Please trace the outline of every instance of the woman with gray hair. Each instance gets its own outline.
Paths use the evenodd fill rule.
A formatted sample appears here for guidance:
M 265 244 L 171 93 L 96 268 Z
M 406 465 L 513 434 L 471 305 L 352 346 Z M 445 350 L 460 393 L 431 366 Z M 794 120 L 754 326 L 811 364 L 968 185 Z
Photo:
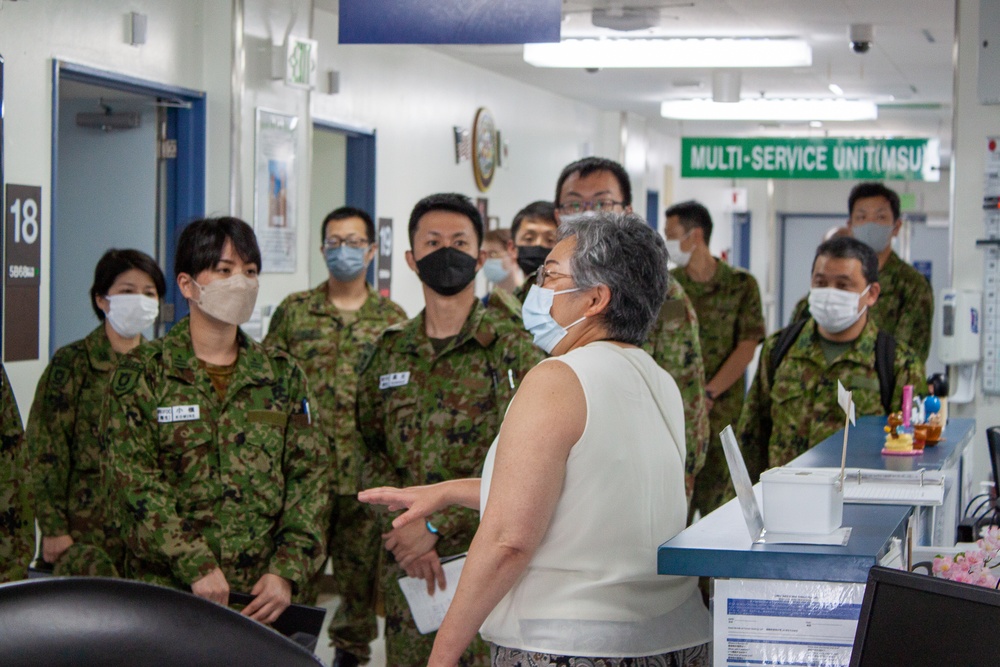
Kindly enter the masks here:
M 685 527 L 683 404 L 676 383 L 640 347 L 663 302 L 667 284 L 667 254 L 663 240 L 636 215 L 603 213 L 560 226 L 560 240 L 546 259 L 524 305 L 525 326 L 551 356 L 526 375 L 486 459 L 482 479 L 454 480 L 427 486 L 363 491 L 361 501 L 388 505 L 390 510 L 409 509 L 394 520 L 396 528 L 455 504 L 481 510 L 481 522 L 470 549 L 454 599 L 437 634 L 429 664 L 454 666 L 477 631 L 492 644 L 492 664 L 506 666 L 599 664 L 618 667 L 709 664 L 710 619 L 694 579 L 656 574 L 656 548 Z

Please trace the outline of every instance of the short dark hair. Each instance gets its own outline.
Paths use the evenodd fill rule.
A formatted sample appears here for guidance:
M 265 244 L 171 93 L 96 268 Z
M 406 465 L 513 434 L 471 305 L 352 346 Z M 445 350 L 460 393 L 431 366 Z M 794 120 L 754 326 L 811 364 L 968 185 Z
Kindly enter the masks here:
M 558 222 L 555 216 L 555 205 L 551 202 L 540 200 L 531 203 L 520 210 L 514 217 L 511 226 L 511 237 L 516 238 L 519 229 L 522 223 L 526 220 L 536 219 L 546 223 L 551 223 L 558 228 Z
M 511 240 L 512 236 L 509 229 L 494 229 L 486 232 L 484 238 L 484 242 L 491 242 L 498 243 L 506 247 L 507 243 Z
M 713 229 L 713 223 L 708 209 L 700 203 L 694 200 L 688 200 L 669 207 L 665 212 L 665 218 L 677 217 L 679 222 L 686 232 L 690 232 L 695 228 L 701 228 L 705 244 L 709 243 Z
M 414 207 L 410 215 L 408 229 L 410 244 L 412 249 L 417 228 L 420 219 L 429 212 L 441 210 L 454 212 L 466 216 L 474 227 L 479 247 L 481 247 L 484 234 L 483 222 L 479 211 L 470 198 L 464 195 L 456 193 L 439 193 L 422 198 Z
M 606 158 L 588 157 L 573 162 L 564 168 L 557 181 L 554 203 L 557 208 L 560 204 L 560 193 L 565 182 L 573 173 L 578 173 L 581 178 L 596 172 L 605 171 L 611 172 L 618 182 L 623 198 L 623 206 L 630 206 L 632 202 L 632 192 L 630 180 L 627 173 L 620 163 Z
M 575 287 L 588 288 L 603 284 L 610 289 L 610 302 L 600 317 L 611 339 L 636 345 L 642 345 L 656 321 L 666 297 L 668 284 L 667 251 L 663 238 L 635 213 L 602 212 L 593 217 L 575 220 L 560 225 L 559 240 L 575 236 L 576 244 L 570 261 Z
M 192 277 L 205 270 L 213 268 L 221 259 L 226 240 L 230 240 L 237 254 L 244 262 L 256 264 L 259 272 L 262 268 L 261 253 L 252 227 L 244 221 L 238 218 L 226 216 L 196 220 L 184 228 L 178 241 L 175 258 L 175 275 L 185 273 Z
M 870 284 L 878 281 L 878 257 L 875 251 L 868 245 L 852 237 L 836 237 L 822 243 L 817 249 L 812 267 L 814 271 L 817 258 L 821 256 L 837 259 L 857 259 L 861 264 L 864 279 Z
M 849 215 L 852 215 L 854 206 L 858 200 L 871 197 L 884 197 L 888 202 L 891 208 L 894 222 L 900 218 L 901 212 L 900 196 L 893 190 L 879 182 L 863 182 L 854 186 L 850 192 L 849 197 Z
M 105 313 L 96 305 L 96 298 L 106 296 L 118 276 L 132 269 L 137 269 L 147 274 L 152 280 L 156 289 L 158 298 L 165 296 L 166 286 L 165 279 L 162 271 L 154 259 L 145 253 L 134 249 L 112 249 L 106 251 L 99 260 L 94 270 L 94 280 L 90 290 L 91 305 L 99 320 L 104 321 Z
M 325 243 L 328 223 L 332 221 L 343 220 L 353 218 L 360 218 L 364 222 L 368 243 L 374 243 L 376 234 L 375 227 L 372 217 L 365 211 L 355 207 L 346 206 L 335 209 L 326 215 L 321 226 L 321 244 Z

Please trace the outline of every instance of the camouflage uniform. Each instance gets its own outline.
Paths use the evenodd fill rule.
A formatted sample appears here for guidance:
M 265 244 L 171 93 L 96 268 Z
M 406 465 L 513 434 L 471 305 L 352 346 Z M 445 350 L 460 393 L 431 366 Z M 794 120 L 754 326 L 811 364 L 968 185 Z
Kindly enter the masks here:
M 656 321 L 643 347 L 654 359 L 658 365 L 669 373 L 678 385 L 684 404 L 686 445 L 687 449 L 686 470 L 686 494 L 690 501 L 696 478 L 704 465 L 709 438 L 709 417 L 704 391 L 706 379 L 699 336 L 699 320 L 691 301 L 678 281 L 671 278 L 668 282 L 667 296 Z
M 239 355 L 224 401 L 220 399 L 206 372 L 193 353 L 189 319 L 179 321 L 164 338 L 139 347 L 121 360 L 112 380 L 103 433 L 107 443 L 106 478 L 126 549 L 125 576 L 183 590 L 219 566 L 233 590 L 248 592 L 264 573 L 273 573 L 292 581 L 294 592 L 300 592 L 324 561 L 329 504 L 329 449 L 303 411 L 308 386 L 303 371 L 283 352 L 268 353 L 243 333 L 238 333 Z
M 311 290 L 290 295 L 275 310 L 264 344 L 287 353 L 296 360 L 307 376 L 310 388 L 317 401 L 311 412 L 320 418 L 320 429 L 331 450 L 331 522 L 328 535 L 328 550 L 338 591 L 343 598 L 330 625 L 330 636 L 335 646 L 365 660 L 370 656 L 369 643 L 378 636 L 375 615 L 376 567 L 382 545 L 374 526 L 372 510 L 356 500 L 361 478 L 363 447 L 355 422 L 357 366 L 365 346 L 374 342 L 384 328 L 406 319 L 403 309 L 369 287 L 367 300 L 357 312 L 344 313 L 328 300 L 327 282 Z
M 749 341 L 756 343 L 763 339 L 766 333 L 758 285 L 753 276 L 744 270 L 732 267 L 718 259 L 714 276 L 707 282 L 698 282 L 691 279 L 683 268 L 674 269 L 671 274 L 683 287 L 698 314 L 699 338 L 707 381 L 715 376 L 740 342 Z M 728 425 L 737 425 L 745 393 L 745 382 L 741 377 L 726 391 L 716 397 L 709 415 L 710 434 L 704 466 L 695 480 L 694 495 L 691 502 L 692 512 L 696 507 L 704 516 L 734 496 L 730 482 L 731 478 L 718 435 Z
M 921 361 L 926 361 L 930 351 L 934 303 L 933 290 L 928 280 L 909 264 L 905 262 L 892 250 L 885 264 L 878 272 L 880 288 L 880 295 L 875 305 L 870 308 L 873 319 L 879 328 L 891 334 L 898 342 L 905 343 Z M 809 316 L 807 295 L 797 302 L 790 323 Z
M 810 320 L 785 355 L 772 379 L 768 362 L 779 333 L 767 338 L 764 343 L 757 372 L 743 408 L 737 432 L 753 479 L 766 468 L 784 464 L 844 427 L 845 416 L 837 401 L 837 380 L 852 392 L 857 416 L 883 414 L 877 373 L 874 367 L 877 326 L 870 320 L 852 346 L 829 365 L 826 361 L 814 320 Z M 921 386 L 924 381 L 924 366 L 904 343 L 897 342 L 895 354 L 895 388 L 893 405 L 900 406 L 903 386 L 909 384 Z
M 28 459 L 23 445 L 21 420 L 17 405 L 5 371 L 0 364 L 0 583 L 23 579 L 26 575 L 28 565 L 34 554 L 35 546 L 34 524 L 30 513 L 31 501 Z
M 686 465 L 686 494 L 690 503 L 696 476 L 704 465 L 709 438 L 709 416 L 704 394 L 705 374 L 698 334 L 698 318 L 694 308 L 683 287 L 675 280 L 669 280 L 666 299 L 643 347 L 652 356 L 659 366 L 669 372 L 679 387 L 684 403 L 687 456 Z M 513 295 L 522 305 L 538 273 L 532 273 Z M 495 298 L 491 295 L 489 305 L 506 314 L 515 312 L 508 299 Z M 515 322 L 520 323 L 520 311 L 517 309 Z
M 411 486 L 480 475 L 487 450 L 498 432 L 505 410 L 523 376 L 544 357 L 524 330 L 494 308 L 484 308 L 478 298 L 460 333 L 437 354 L 426 334 L 424 314 L 386 330 L 361 369 L 358 385 L 358 425 L 372 460 L 366 471 L 365 485 Z M 419 635 L 397 581 L 405 572 L 393 562 L 387 562 L 381 577 L 386 608 L 386 663 L 394 666 L 426 664 L 435 635 Z M 431 518 L 440 535 L 435 551 L 442 557 L 466 552 L 478 525 L 478 512 L 454 507 Z M 489 649 L 478 637 L 463 656 L 460 665 L 489 665 Z M 388 516 L 381 516 L 383 532 L 391 530 Z
M 104 455 L 99 437 L 100 416 L 119 355 L 112 348 L 102 323 L 83 339 L 57 350 L 39 381 L 29 415 L 25 437 L 33 463 L 36 513 L 42 535 L 48 537 L 70 535 L 75 543 L 55 562 L 55 574 L 62 575 L 116 576 L 123 557 L 123 547 L 117 530 L 111 523 L 101 483 L 101 460 Z

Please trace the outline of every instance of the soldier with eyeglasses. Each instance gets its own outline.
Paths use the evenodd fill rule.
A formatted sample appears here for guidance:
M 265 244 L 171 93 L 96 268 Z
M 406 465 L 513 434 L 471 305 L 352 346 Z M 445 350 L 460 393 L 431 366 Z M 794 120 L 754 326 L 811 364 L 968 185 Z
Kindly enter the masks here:
M 406 320 L 405 312 L 366 283 L 366 270 L 377 251 L 374 222 L 366 211 L 344 206 L 328 214 L 322 224 L 321 249 L 329 271 L 329 278 L 314 289 L 289 295 L 275 310 L 265 344 L 289 353 L 304 370 L 317 403 L 318 423 L 331 449 L 331 520 L 327 542 L 336 589 L 343 599 L 329 627 L 330 641 L 336 648 L 335 664 L 346 667 L 369 661 L 369 643 L 376 638 L 375 593 L 381 544 L 371 511 L 357 501 L 364 452 L 355 419 L 357 368 L 363 350 L 389 325 Z

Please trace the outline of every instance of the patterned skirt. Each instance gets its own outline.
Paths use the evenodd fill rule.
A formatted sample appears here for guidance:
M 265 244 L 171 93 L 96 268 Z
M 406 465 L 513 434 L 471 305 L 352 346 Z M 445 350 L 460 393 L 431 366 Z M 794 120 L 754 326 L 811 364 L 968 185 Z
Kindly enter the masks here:
M 650 656 L 617 658 L 578 657 L 530 652 L 491 644 L 492 667 L 711 667 L 710 644 L 704 644 L 668 653 Z

